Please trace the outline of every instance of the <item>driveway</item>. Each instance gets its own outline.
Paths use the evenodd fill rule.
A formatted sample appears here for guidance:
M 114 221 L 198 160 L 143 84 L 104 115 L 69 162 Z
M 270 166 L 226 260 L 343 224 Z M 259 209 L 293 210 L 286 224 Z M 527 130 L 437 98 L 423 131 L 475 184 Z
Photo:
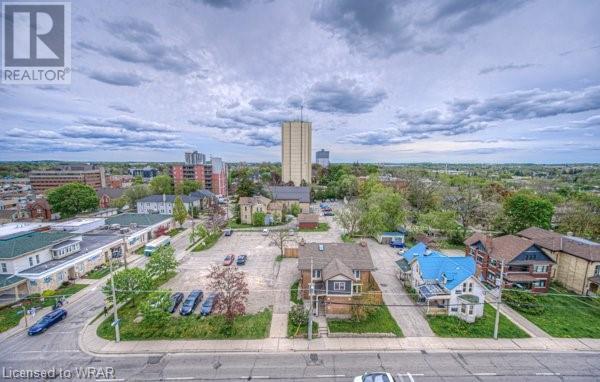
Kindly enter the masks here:
M 383 299 L 392 315 L 406 337 L 433 337 L 435 335 L 430 328 L 420 308 L 416 306 L 411 306 L 415 303 L 409 297 L 400 281 L 395 277 L 395 261 L 399 259 L 395 249 L 385 245 L 381 245 L 373 240 L 368 240 L 368 246 L 376 269 L 372 274 L 383 292 Z

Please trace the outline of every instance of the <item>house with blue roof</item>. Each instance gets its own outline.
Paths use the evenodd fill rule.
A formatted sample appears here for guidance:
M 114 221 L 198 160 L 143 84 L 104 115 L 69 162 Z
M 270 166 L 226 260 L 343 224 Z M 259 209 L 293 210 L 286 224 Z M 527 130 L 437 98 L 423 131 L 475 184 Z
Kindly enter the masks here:
M 473 322 L 483 315 L 485 289 L 476 276 L 476 265 L 474 259 L 468 256 L 449 256 L 429 248 L 423 243 L 418 243 L 403 254 L 401 259 L 396 262 L 398 266 L 397 274 L 400 279 L 417 291 L 420 302 L 426 304 L 426 314 L 443 314 L 452 315 L 469 322 Z

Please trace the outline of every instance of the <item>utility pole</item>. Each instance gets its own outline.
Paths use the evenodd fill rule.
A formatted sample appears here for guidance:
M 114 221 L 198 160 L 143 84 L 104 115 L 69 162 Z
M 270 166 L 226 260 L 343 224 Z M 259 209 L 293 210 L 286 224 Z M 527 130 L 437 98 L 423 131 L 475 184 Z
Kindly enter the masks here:
M 122 243 L 123 248 L 123 252 L 124 266 L 126 270 L 128 265 L 127 260 L 127 247 L 126 238 L 126 234 L 123 234 L 122 237 L 123 245 Z M 112 253 L 111 255 L 111 261 L 112 259 Z
M 498 339 L 499 320 L 500 316 L 500 309 L 502 294 L 503 286 L 504 264 L 504 260 L 502 260 L 501 264 L 500 283 L 499 288 L 499 292 L 496 303 L 496 312 L 494 330 L 494 339 Z
M 309 291 L 309 295 L 310 301 L 308 319 L 308 326 L 307 330 L 308 334 L 308 341 L 312 340 L 312 334 L 313 312 L 313 294 L 314 290 L 313 279 L 313 259 L 311 258 L 310 276 Z
M 112 259 L 112 254 L 109 262 L 110 278 L 112 294 L 113 306 L 113 312 L 114 318 L 113 325 L 115 328 L 115 339 L 116 343 L 120 343 L 120 325 L 118 317 L 116 296 L 114 282 L 113 274 Z

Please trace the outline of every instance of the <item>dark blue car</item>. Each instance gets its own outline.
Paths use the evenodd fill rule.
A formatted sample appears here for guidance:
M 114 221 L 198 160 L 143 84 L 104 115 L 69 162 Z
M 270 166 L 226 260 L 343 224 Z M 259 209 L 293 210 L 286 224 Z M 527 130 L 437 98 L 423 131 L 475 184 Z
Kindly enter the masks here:
M 198 304 L 203 298 L 203 292 L 200 290 L 193 290 L 188 296 L 181 307 L 180 311 L 180 315 L 185 316 L 190 315 L 194 311 Z
M 246 263 L 247 259 L 247 255 L 240 255 L 237 257 L 236 264 L 239 265 L 244 265 Z
M 204 302 L 201 307 L 200 316 L 205 316 L 209 315 L 212 311 L 215 304 L 218 298 L 218 294 L 216 293 L 211 293 Z
M 34 335 L 42 333 L 55 324 L 60 321 L 67 317 L 67 311 L 61 308 L 59 308 L 47 314 L 27 330 L 29 335 Z
M 400 240 L 391 240 L 389 244 L 391 247 L 396 248 L 403 248 L 404 246 L 404 242 Z

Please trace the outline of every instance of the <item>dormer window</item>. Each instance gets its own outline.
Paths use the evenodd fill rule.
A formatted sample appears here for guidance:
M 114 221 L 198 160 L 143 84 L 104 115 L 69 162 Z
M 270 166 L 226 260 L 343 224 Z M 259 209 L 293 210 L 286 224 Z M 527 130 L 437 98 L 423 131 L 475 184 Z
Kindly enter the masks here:
M 313 269 L 313 278 L 321 278 L 321 270 L 319 269 Z
M 360 279 L 361 275 L 361 271 L 359 270 L 355 269 L 352 271 L 355 278 L 356 279 Z

